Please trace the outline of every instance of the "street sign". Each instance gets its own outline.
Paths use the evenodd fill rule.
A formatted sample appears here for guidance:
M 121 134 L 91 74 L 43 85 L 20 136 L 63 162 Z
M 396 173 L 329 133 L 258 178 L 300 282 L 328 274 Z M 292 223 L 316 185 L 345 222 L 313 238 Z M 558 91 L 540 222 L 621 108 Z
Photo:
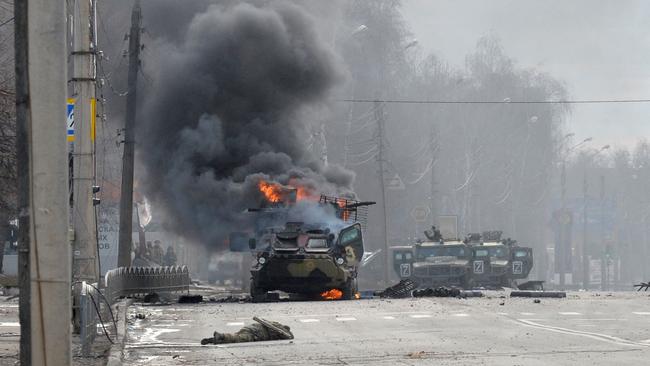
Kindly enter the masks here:
M 67 141 L 69 142 L 73 142 L 75 138 L 74 131 L 74 106 L 75 100 L 72 98 L 68 98 L 67 101 L 67 119 L 66 123 L 67 137 Z
M 428 207 L 424 206 L 417 206 L 412 209 L 410 214 L 416 223 L 425 223 L 430 213 L 430 209 Z
M 402 180 L 397 173 L 396 173 L 394 177 L 385 179 L 386 188 L 392 190 L 404 190 L 405 186 Z
M 443 238 L 448 239 L 459 239 L 458 230 L 458 216 L 454 215 L 442 215 L 438 217 L 438 227 Z

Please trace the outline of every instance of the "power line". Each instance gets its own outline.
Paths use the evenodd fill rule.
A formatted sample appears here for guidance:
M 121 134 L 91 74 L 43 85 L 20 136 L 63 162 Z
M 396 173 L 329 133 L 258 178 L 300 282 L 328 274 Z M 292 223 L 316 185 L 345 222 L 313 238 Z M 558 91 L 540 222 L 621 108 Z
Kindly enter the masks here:
M 379 103 L 402 104 L 603 104 L 626 103 L 650 103 L 650 99 L 612 99 L 576 100 L 559 100 L 553 101 L 549 100 L 545 101 L 540 100 L 536 101 L 532 100 L 522 101 L 513 101 L 509 100 L 497 101 L 483 101 L 461 100 L 456 101 L 452 100 L 411 100 L 401 99 L 385 100 L 363 99 L 338 99 L 334 102 L 343 103 Z
M 0 22 L 0 27 L 1 27 L 9 23 L 14 20 L 14 17 L 12 17 L 10 18 L 5 21 L 1 23 Z

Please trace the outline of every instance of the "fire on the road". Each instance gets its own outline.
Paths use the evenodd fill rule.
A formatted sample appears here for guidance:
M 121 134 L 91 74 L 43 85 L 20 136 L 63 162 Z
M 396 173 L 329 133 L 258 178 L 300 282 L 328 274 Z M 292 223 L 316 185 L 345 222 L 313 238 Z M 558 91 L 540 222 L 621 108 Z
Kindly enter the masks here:
M 327 300 L 337 300 L 342 298 L 343 294 L 343 292 L 337 289 L 332 289 L 321 293 L 321 295 L 320 295 L 322 299 Z

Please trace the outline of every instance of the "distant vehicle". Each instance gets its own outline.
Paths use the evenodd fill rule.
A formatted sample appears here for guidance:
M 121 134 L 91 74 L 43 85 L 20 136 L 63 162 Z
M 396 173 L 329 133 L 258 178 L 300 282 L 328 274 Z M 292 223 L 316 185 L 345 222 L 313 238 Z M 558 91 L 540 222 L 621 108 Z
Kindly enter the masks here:
M 208 283 L 225 285 L 229 283 L 232 285 L 238 284 L 243 285 L 242 280 L 242 276 L 241 274 L 244 266 L 244 254 L 226 251 L 213 254 L 208 265 Z
M 469 234 L 463 241 L 457 240 L 444 240 L 440 234 L 432 235 L 433 230 L 425 233 L 429 240 L 417 243 L 411 246 L 400 246 L 392 248 L 393 267 L 400 279 L 411 279 L 421 287 L 455 286 L 469 289 L 477 287 L 517 287 L 517 280 L 527 278 L 533 266 L 533 257 L 531 248 L 517 246 L 516 241 L 510 239 L 502 240 L 500 231 L 492 231 L 479 234 Z
M 394 264 L 401 279 L 410 278 L 422 287 L 455 286 L 466 287 L 470 280 L 469 266 L 472 256 L 471 248 L 463 242 L 455 240 L 438 242 L 430 241 L 417 243 L 409 249 L 394 249 Z
M 472 285 L 487 287 L 511 287 L 516 288 L 517 284 L 516 279 L 526 279 L 532 269 L 533 263 L 532 248 L 522 247 L 518 246 L 514 240 L 507 239 L 501 240 L 501 232 L 491 232 L 493 235 L 485 233 L 481 236 L 486 240 L 472 246 L 473 255 L 472 262 Z

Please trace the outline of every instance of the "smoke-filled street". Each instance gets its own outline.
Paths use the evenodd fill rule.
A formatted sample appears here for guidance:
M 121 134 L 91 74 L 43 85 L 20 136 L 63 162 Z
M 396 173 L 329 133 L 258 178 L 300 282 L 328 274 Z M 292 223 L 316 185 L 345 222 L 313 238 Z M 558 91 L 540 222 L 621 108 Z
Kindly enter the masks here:
M 0 0 L 0 362 L 26 366 L 119 365 L 650 365 L 650 1 L 644 0 L 610 1 L 574 0 Z
M 456 299 L 451 298 L 379 300 L 375 299 L 339 302 L 290 302 L 259 304 L 175 304 L 164 306 L 133 305 L 129 313 L 129 336 L 125 348 L 125 364 L 140 365 L 443 365 L 637 365 L 646 364 L 650 345 L 650 298 L 642 293 L 569 293 L 567 299 L 542 299 L 539 304 L 530 299 L 504 299 L 503 292 L 489 292 L 485 298 Z M 211 336 L 213 331 L 233 332 L 252 321 L 252 316 L 272 319 L 290 326 L 296 339 L 257 343 L 200 346 L 200 339 Z M 145 314 L 145 320 L 135 319 L 135 314 Z

